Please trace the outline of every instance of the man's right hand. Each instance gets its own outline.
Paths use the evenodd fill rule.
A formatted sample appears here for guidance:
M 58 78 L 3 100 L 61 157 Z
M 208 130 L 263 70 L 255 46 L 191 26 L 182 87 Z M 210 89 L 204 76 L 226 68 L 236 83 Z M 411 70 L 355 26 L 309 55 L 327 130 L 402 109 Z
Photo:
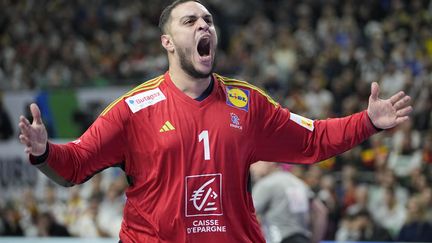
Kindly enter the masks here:
M 31 124 L 28 119 L 23 116 L 20 116 L 19 126 L 21 133 L 19 136 L 20 142 L 25 145 L 25 152 L 34 156 L 39 156 L 44 154 L 46 150 L 47 142 L 48 140 L 47 131 L 42 121 L 41 114 L 39 107 L 33 102 L 30 106 L 31 113 L 33 118 L 33 122 Z

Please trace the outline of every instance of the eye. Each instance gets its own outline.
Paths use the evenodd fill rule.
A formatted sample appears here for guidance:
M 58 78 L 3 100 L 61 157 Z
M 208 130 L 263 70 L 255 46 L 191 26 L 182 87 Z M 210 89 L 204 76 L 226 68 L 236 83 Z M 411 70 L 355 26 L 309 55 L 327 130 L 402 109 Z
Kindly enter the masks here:
M 192 25 L 196 20 L 196 18 L 187 18 L 183 23 L 183 24 L 188 25 Z
M 206 18 L 203 19 L 205 20 L 207 24 L 212 25 L 213 23 L 213 19 L 210 17 Z

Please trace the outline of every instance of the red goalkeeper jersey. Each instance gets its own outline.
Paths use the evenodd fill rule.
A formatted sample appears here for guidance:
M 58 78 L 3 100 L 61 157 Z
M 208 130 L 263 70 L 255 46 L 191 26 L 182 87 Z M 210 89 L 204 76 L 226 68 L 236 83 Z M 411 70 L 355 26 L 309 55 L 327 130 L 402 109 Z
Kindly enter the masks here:
M 125 172 L 133 181 L 126 191 L 127 198 L 120 236 L 121 242 L 199 242 L 214 243 L 265 242 L 256 219 L 251 196 L 247 189 L 249 166 L 259 160 L 308 164 L 325 159 L 348 150 L 376 132 L 365 111 L 343 118 L 313 121 L 292 113 L 275 102 L 261 90 L 245 82 L 214 75 L 213 89 L 209 96 L 202 101 L 196 101 L 177 89 L 167 73 L 135 88 L 109 105 L 89 129 L 76 141 L 63 145 L 49 144 L 49 153 L 46 162 L 37 165 L 45 174 L 63 185 L 71 185 L 81 183 L 102 169 L 120 164 L 124 165 Z

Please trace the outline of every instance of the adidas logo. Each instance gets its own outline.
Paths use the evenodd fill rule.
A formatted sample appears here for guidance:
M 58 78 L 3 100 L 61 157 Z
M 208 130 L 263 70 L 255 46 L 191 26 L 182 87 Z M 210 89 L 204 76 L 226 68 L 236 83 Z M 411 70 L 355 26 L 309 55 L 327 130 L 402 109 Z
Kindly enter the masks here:
M 175 127 L 168 121 L 167 120 L 160 130 L 161 134 L 162 132 L 166 132 L 170 131 L 175 130 Z

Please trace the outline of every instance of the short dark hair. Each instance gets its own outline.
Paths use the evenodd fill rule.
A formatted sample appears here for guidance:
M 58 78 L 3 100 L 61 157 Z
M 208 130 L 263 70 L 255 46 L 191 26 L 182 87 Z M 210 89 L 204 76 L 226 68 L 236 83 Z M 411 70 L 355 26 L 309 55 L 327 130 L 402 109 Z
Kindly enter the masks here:
M 177 6 L 183 3 L 193 1 L 191 2 L 196 2 L 202 4 L 202 2 L 198 0 L 176 0 L 166 7 L 163 10 L 160 16 L 158 26 L 162 34 L 166 33 L 166 25 L 170 18 L 172 10 Z

